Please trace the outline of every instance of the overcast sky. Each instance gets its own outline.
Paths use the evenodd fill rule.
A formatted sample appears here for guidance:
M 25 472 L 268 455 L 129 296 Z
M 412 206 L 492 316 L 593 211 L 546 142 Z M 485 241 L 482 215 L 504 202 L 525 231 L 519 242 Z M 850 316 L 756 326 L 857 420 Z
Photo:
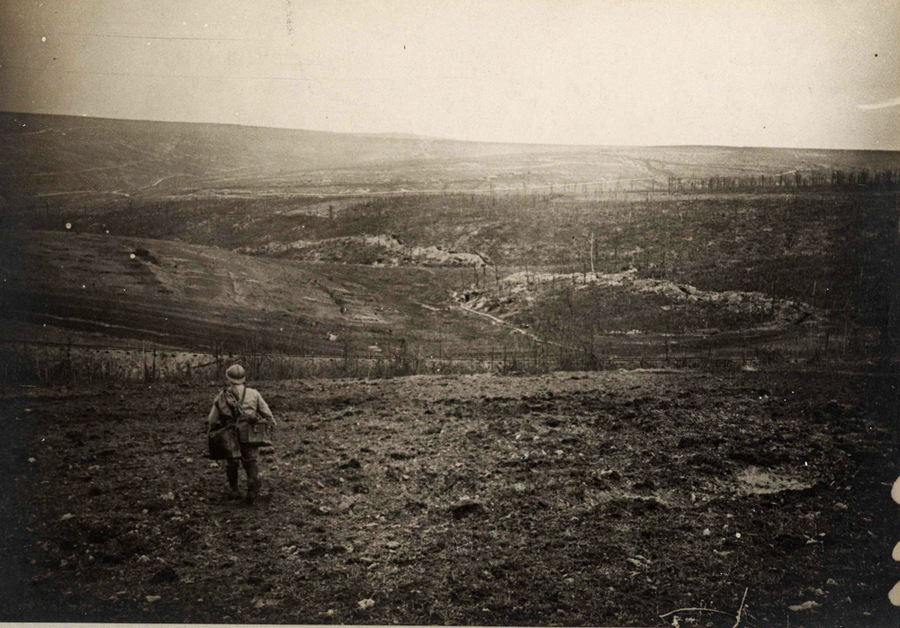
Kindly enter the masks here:
M 683 144 L 900 149 L 900 0 L 479 0 L 341 1 L 294 0 L 6 0 L 0 3 L 0 110 L 139 119 L 216 122 L 348 132 L 403 132 L 458 139 L 575 144 Z

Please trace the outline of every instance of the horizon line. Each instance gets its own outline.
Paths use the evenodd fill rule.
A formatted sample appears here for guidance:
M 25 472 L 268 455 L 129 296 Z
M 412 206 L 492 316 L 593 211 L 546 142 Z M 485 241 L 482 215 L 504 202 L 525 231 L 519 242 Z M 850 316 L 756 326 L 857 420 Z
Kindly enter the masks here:
M 896 148 L 841 148 L 721 144 L 688 143 L 682 144 L 663 143 L 659 144 L 596 144 L 553 142 L 538 142 L 464 139 L 440 137 L 405 131 L 333 131 L 303 128 L 227 122 L 196 121 L 117 117 L 69 113 L 58 113 L 0 110 L 0 114 L 64 117 L 83 119 L 169 124 L 206 125 L 220 126 L 327 134 L 332 135 L 381 137 L 396 136 L 392 139 L 411 141 L 423 141 L 522 146 L 534 146 L 588 148 L 709 148 L 826 151 L 869 152 L 882 152 L 889 153 L 900 152 L 900 145 Z

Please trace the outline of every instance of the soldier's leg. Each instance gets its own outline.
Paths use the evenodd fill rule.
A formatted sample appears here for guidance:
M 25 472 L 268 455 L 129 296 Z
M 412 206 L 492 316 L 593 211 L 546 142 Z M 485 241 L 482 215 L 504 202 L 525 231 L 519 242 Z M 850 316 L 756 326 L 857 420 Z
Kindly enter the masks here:
M 231 494 L 232 497 L 236 496 L 239 497 L 240 495 L 238 488 L 239 470 L 240 458 L 228 458 L 226 461 L 226 473 Z
M 259 495 L 260 491 L 260 484 L 258 464 L 259 454 L 259 445 L 241 444 L 242 461 L 248 480 L 247 502 L 252 504 Z

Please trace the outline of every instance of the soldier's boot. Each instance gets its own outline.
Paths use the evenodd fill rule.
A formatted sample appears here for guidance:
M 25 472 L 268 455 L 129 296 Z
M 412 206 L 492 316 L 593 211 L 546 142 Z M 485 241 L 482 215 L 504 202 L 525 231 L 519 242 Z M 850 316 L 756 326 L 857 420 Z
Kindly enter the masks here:
M 237 466 L 227 466 L 226 471 L 230 492 L 229 495 L 230 499 L 240 498 L 240 492 L 238 487 L 239 469 Z
M 255 502 L 260 492 L 260 483 L 258 465 L 258 463 L 255 459 L 244 463 L 245 470 L 248 477 L 248 488 L 246 502 L 251 505 Z

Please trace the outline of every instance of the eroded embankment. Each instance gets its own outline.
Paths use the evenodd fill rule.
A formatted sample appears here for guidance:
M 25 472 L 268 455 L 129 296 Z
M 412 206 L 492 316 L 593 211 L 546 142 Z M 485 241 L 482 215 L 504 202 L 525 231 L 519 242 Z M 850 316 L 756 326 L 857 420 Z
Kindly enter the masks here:
M 485 256 L 479 254 L 445 249 L 439 246 L 414 246 L 404 244 L 394 236 L 380 234 L 378 235 L 348 236 L 315 240 L 299 240 L 287 243 L 279 242 L 270 242 L 266 245 L 240 248 L 237 252 L 253 255 L 264 255 L 290 258 L 311 262 L 331 262 L 373 265 L 406 266 L 412 265 L 431 266 L 469 266 L 479 268 L 491 263 Z
M 467 308 L 499 317 L 507 317 L 539 305 L 542 300 L 559 298 L 559 292 L 571 289 L 577 293 L 599 288 L 610 289 L 624 295 L 656 295 L 668 304 L 656 307 L 665 310 L 675 307 L 713 307 L 737 316 L 754 318 L 765 317 L 767 327 L 782 326 L 821 319 L 821 313 L 810 305 L 796 300 L 778 299 L 758 291 L 709 291 L 664 279 L 640 277 L 638 270 L 633 267 L 618 273 L 554 273 L 521 271 L 506 276 L 494 283 L 486 282 L 484 286 L 475 286 L 455 294 L 457 300 L 466 304 Z

